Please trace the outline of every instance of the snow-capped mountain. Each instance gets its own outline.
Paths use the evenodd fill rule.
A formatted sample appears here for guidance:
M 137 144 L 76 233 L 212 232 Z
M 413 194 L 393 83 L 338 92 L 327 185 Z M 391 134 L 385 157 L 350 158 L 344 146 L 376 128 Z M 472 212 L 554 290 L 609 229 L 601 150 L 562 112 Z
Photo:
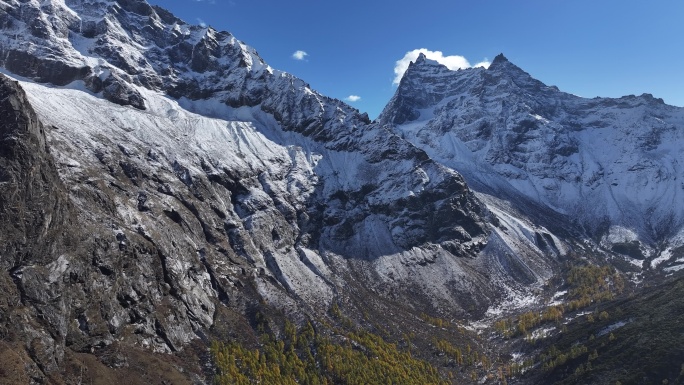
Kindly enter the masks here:
M 586 234 L 599 240 L 607 247 L 642 241 L 631 256 L 658 257 L 659 263 L 671 258 L 673 250 L 681 246 L 684 221 L 684 109 L 667 105 L 650 95 L 588 99 L 564 93 L 535 79 L 499 54 L 488 69 L 481 68 L 453 71 L 421 55 L 407 70 L 396 93 L 379 118 L 380 123 L 425 151 L 433 159 L 460 172 L 476 190 L 534 204 L 540 209 L 547 208 L 578 224 Z
M 565 251 L 561 241 L 530 221 L 487 206 L 471 192 L 458 172 L 433 160 L 422 150 L 342 102 L 318 94 L 303 81 L 267 66 L 255 51 L 228 33 L 190 25 L 143 1 L 33 0 L 0 2 L 0 63 L 7 76 L 2 81 L 8 103 L 2 113 L 14 116 L 3 128 L 8 150 L 3 153 L 6 171 L 2 193 L 11 204 L 3 206 L 3 226 L 25 230 L 3 232 L 0 238 L 7 247 L 2 259 L 9 302 L 20 303 L 25 317 L 46 321 L 18 323 L 2 318 L 16 345 L 25 349 L 33 363 L 29 371 L 36 381 L 49 377 L 77 352 L 107 352 L 113 344 L 165 352 L 178 351 L 231 318 L 229 311 L 249 319 L 264 304 L 295 318 L 308 314 L 324 314 L 331 305 L 355 298 L 391 298 L 416 311 L 477 318 L 499 302 L 538 288 L 552 275 L 556 257 Z M 30 148 L 35 158 L 19 156 L 18 148 Z M 17 191 L 14 182 L 33 188 Z M 45 193 L 53 183 L 55 196 Z M 31 172 L 40 164 L 42 175 Z
M 681 228 L 682 111 L 648 97 L 584 100 L 543 85 L 500 56 L 488 68 L 453 72 L 421 57 L 410 67 L 394 97 L 377 122 L 344 103 L 317 93 L 303 81 L 266 65 L 255 50 L 228 33 L 189 24 L 142 0 L 0 0 L 0 117 L 0 193 L 2 272 L 0 279 L 0 357 L 21 361 L 29 380 L 37 383 L 78 375 L 77 367 L 100 368 L 81 355 L 94 354 L 105 367 L 137 369 L 126 357 L 149 357 L 150 352 L 203 352 L 211 339 L 251 334 L 266 312 L 297 320 L 324 318 L 334 304 L 363 313 L 361 304 L 389 310 L 383 321 L 399 323 L 392 313 L 398 308 L 414 320 L 422 313 L 472 320 L 492 315 L 507 307 L 531 305 L 549 284 L 561 261 L 587 235 L 605 235 L 605 246 L 641 240 L 646 253 L 661 240 L 672 240 Z M 174 363 L 160 368 L 166 377 L 192 367 Z M 659 262 L 679 257 L 672 241 Z M 184 377 L 203 382 L 203 374 L 190 371 Z

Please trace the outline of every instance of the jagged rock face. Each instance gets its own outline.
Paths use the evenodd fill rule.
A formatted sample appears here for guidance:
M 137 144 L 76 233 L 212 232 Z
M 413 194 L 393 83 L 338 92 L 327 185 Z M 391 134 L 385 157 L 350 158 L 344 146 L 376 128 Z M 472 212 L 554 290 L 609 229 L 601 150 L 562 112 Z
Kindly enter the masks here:
M 4 60 L 3 65 L 11 72 L 43 82 L 64 85 L 74 80 L 83 80 L 89 89 L 116 103 L 144 109 L 144 102 L 132 85 L 139 85 L 151 89 L 164 91 L 177 98 L 204 99 L 212 96 L 233 107 L 261 105 L 262 109 L 276 117 L 286 130 L 295 130 L 322 141 L 350 136 L 355 126 L 369 122 L 367 116 L 338 101 L 305 91 L 309 87 L 304 82 L 267 66 L 254 50 L 239 41 L 229 33 L 187 24 L 161 9 L 152 7 L 142 0 L 107 2 L 75 1 L 51 1 L 44 4 L 37 1 L 21 2 L 2 2 L 3 10 L 0 22 L 7 27 L 0 53 Z
M 105 348 L 126 335 L 132 345 L 146 346 L 159 352 L 177 349 L 196 337 L 195 330 L 212 324 L 214 303 L 208 298 L 212 295 L 210 279 L 194 254 L 189 261 L 182 257 L 174 258 L 173 252 L 139 234 L 119 230 L 115 219 L 107 216 L 115 206 L 110 192 L 105 188 L 92 191 L 96 196 L 75 192 L 73 186 L 66 187 L 53 160 L 54 148 L 46 141 L 45 129 L 18 84 L 2 76 L 0 87 L 1 140 L 0 205 L 3 220 L 0 242 L 3 246 L 1 263 L 3 268 L 0 332 L 5 343 L 2 348 L 27 352 L 26 371 L 32 382 L 54 381 L 64 367 L 65 355 L 69 352 L 89 352 Z M 193 279 L 190 289 L 183 283 Z M 181 262 L 188 268 L 179 271 Z M 205 284 L 205 291 L 197 290 Z
M 478 190 L 502 195 L 517 196 L 557 212 L 578 223 L 592 236 L 605 239 L 606 243 L 639 240 L 651 245 L 676 238 L 684 226 L 684 193 L 680 181 L 684 175 L 682 145 L 684 141 L 684 109 L 667 105 L 649 95 L 623 97 L 618 99 L 602 98 L 586 99 L 561 92 L 538 81 L 499 54 L 488 69 L 478 68 L 454 71 L 422 57 L 409 67 L 394 97 L 380 116 L 379 121 L 427 152 L 430 157 L 461 172 Z
M 2 297 L 0 301 L 0 335 L 4 341 L 13 342 L 34 352 L 35 361 L 30 363 L 28 372 L 35 376 L 40 376 L 42 370 L 56 370 L 64 355 L 64 342 L 67 332 L 66 302 L 61 294 L 64 284 L 53 271 L 58 269 L 69 247 L 73 245 L 74 237 L 66 230 L 73 225 L 73 210 L 47 149 L 43 127 L 18 84 L 3 76 L 0 80 L 0 194 L 0 215 L 2 219 L 2 229 L 0 233 L 2 276 L 0 286 Z M 38 314 L 43 314 L 46 322 L 33 322 Z

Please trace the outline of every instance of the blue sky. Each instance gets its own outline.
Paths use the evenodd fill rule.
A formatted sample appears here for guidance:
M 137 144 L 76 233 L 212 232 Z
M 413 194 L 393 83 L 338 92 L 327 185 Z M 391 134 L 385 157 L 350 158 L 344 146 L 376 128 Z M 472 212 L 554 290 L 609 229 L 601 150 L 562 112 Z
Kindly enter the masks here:
M 309 83 L 312 88 L 328 96 L 344 99 L 355 94 L 359 100 L 347 99 L 350 104 L 375 119 L 395 91 L 395 66 L 408 52 L 422 48 L 448 56 L 462 56 L 449 59 L 453 65 L 475 64 L 492 59 L 500 53 L 539 80 L 574 94 L 587 97 L 650 93 L 673 105 L 684 106 L 684 0 L 652 1 L 614 0 L 487 0 L 456 1 L 350 0 L 346 1 L 296 0 L 151 0 L 189 23 L 203 23 L 233 33 L 238 39 L 255 48 L 270 66 L 291 73 Z

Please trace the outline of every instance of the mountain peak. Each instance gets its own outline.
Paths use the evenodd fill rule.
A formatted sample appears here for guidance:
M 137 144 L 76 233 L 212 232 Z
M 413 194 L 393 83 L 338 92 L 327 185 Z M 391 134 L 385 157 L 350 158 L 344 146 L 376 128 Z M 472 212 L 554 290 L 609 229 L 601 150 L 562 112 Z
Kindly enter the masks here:
M 518 66 L 510 61 L 500 52 L 493 60 L 488 69 L 496 72 L 500 72 L 508 74 L 509 76 L 513 76 L 517 77 L 521 79 L 526 79 L 526 81 L 531 82 L 537 86 L 542 83 L 531 77 L 528 73 Z
M 411 62 L 412 65 L 433 65 L 442 66 L 444 65 L 438 62 L 438 61 L 427 58 L 427 57 L 424 53 L 420 52 L 418 56 L 415 60 L 415 61 Z
M 509 60 L 502 54 L 504 53 L 499 53 L 494 59 L 491 64 L 494 65 L 494 64 L 505 63 L 509 63 Z

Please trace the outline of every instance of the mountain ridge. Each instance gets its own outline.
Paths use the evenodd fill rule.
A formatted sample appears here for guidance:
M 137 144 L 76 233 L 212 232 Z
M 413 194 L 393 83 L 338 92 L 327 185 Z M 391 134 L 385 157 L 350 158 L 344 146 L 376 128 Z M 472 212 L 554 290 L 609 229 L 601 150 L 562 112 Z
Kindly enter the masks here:
M 532 195 L 514 183 L 544 168 L 525 169 L 528 160 L 555 159 L 542 152 L 508 151 L 543 130 L 553 133 L 549 147 L 559 154 L 574 154 L 579 146 L 562 124 L 546 118 L 565 110 L 539 101 L 572 98 L 540 83 L 500 55 L 490 67 L 452 71 L 423 57 L 411 64 L 387 108 L 376 122 L 343 102 L 320 95 L 301 79 L 269 67 L 255 51 L 227 32 L 186 24 L 170 13 L 140 0 L 95 1 L 18 1 L 1 1 L 0 63 L 9 77 L 1 75 L 3 85 L 16 90 L 20 107 L 35 125 L 19 145 L 45 147 L 37 152 L 53 171 L 42 182 L 55 184 L 58 216 L 39 214 L 58 234 L 36 242 L 42 259 L 22 259 L 21 249 L 8 249 L 3 258 L 6 314 L 19 314 L 33 322 L 17 323 L 10 317 L 2 320 L 14 347 L 35 364 L 26 372 L 34 383 L 78 376 L 69 365 L 106 371 L 117 367 L 138 370 L 126 357 L 185 359 L 185 364 L 168 364 L 189 371 L 184 380 L 200 384 L 212 375 L 198 364 L 210 340 L 229 339 L 257 345 L 259 330 L 280 335 L 284 319 L 325 329 L 329 323 L 370 325 L 368 311 L 401 333 L 428 328 L 422 320 L 438 317 L 462 320 L 464 327 L 447 332 L 459 339 L 497 317 L 540 305 L 556 290 L 562 264 L 579 252 L 594 260 L 643 261 L 673 269 L 680 255 L 675 242 L 661 254 L 621 255 L 650 247 L 651 240 L 618 233 L 616 241 L 588 238 L 581 224 L 573 223 L 573 212 Z M 655 99 L 627 98 L 589 103 L 587 109 L 659 106 Z M 502 152 L 479 146 L 494 137 L 503 111 L 502 126 L 514 133 L 513 140 L 501 141 Z M 520 88 L 536 92 L 535 111 L 515 97 Z M 40 182 L 30 163 L 9 159 L 34 183 Z M 43 204 L 26 199 L 22 210 L 33 212 Z M 0 106 L 7 117 L 16 112 L 16 103 Z M 339 307 L 353 316 L 348 322 L 339 321 Z M 34 239 L 30 228 L 19 230 L 16 236 Z M 2 191 L 3 202 L 20 194 L 15 191 Z M 476 129 L 458 131 L 460 118 Z M 485 344 L 470 336 L 473 347 Z M 640 269 L 630 277 L 643 280 Z M 0 236 L 9 243 L 10 231 Z
M 682 228 L 681 207 L 677 204 L 680 191 L 675 182 L 682 172 L 676 160 L 681 157 L 676 147 L 666 144 L 682 142 L 680 126 L 684 109 L 667 105 L 647 94 L 616 99 L 604 98 L 585 99 L 559 91 L 536 80 L 502 56 L 486 70 L 480 68 L 451 71 L 439 64 L 422 61 L 409 67 L 395 95 L 378 120 L 426 151 L 431 157 L 460 171 L 469 183 L 489 191 L 505 189 L 561 214 L 574 213 L 592 238 L 610 237 L 610 231 L 597 224 L 630 228 L 638 234 L 627 241 L 639 238 L 651 246 L 665 240 L 677 242 Z M 656 185 L 653 175 L 670 180 L 669 190 L 652 193 L 646 191 L 644 184 Z M 612 169 L 621 163 L 631 164 L 619 172 L 624 175 L 608 182 L 602 180 L 604 173 L 619 173 Z M 585 198 L 596 207 L 606 206 L 610 207 L 595 215 L 581 207 Z M 653 228 L 644 228 L 642 218 L 651 218 L 651 211 L 661 212 L 651 220 Z M 489 180 L 483 180 L 482 170 L 493 175 Z M 641 206 L 631 215 L 625 207 Z M 661 200 L 671 201 L 672 211 Z M 603 149 L 616 149 L 598 152 L 599 142 Z M 457 146 L 459 154 L 448 153 Z M 556 178 L 553 169 L 563 174 Z M 591 189 L 599 189 L 599 193 L 591 193 Z M 631 156 L 637 150 L 639 155 Z
M 295 319 L 323 317 L 330 305 L 370 291 L 371 295 L 389 294 L 427 312 L 478 316 L 502 297 L 501 283 L 488 279 L 489 271 L 500 267 L 469 262 L 486 245 L 490 231 L 484 219 L 488 214 L 457 173 L 431 161 L 424 153 L 388 130 L 369 124 L 367 117 L 341 102 L 316 94 L 301 80 L 268 68 L 254 52 L 226 33 L 178 24 L 177 19 L 158 15 L 143 2 L 28 2 L 3 2 L 2 23 L 8 26 L 0 43 L 3 58 L 20 58 L 3 62 L 7 73 L 17 78 L 45 128 L 46 142 L 75 212 L 69 215 L 84 226 L 82 234 L 69 229 L 80 245 L 61 255 L 47 254 L 39 269 L 54 269 L 54 281 L 69 283 L 57 290 L 69 293 L 58 308 L 46 308 L 30 299 L 24 305 L 32 318 L 49 311 L 51 319 L 36 332 L 48 337 L 57 322 L 60 338 L 47 338 L 38 350 L 19 337 L 16 341 L 39 367 L 29 373 L 35 382 L 65 374 L 65 363 L 77 354 L 93 354 L 103 360 L 115 349 L 179 354 L 236 319 L 240 328 L 253 324 L 256 310 L 272 307 Z M 28 274 L 33 266 L 15 265 L 33 292 L 52 292 L 47 282 Z M 522 275 L 524 283 L 549 275 L 550 264 Z M 182 59 L 168 73 L 161 70 L 175 56 Z M 514 284 L 518 278 L 497 272 L 503 283 Z M 16 66 L 26 54 L 36 66 Z M 154 39 L 173 48 L 156 50 L 151 44 Z M 19 325 L 19 335 L 34 329 Z M 64 56 L 64 61 L 52 66 L 52 60 Z M 116 359 L 107 365 L 129 365 Z M 16 292 L 8 291 L 8 302 Z

